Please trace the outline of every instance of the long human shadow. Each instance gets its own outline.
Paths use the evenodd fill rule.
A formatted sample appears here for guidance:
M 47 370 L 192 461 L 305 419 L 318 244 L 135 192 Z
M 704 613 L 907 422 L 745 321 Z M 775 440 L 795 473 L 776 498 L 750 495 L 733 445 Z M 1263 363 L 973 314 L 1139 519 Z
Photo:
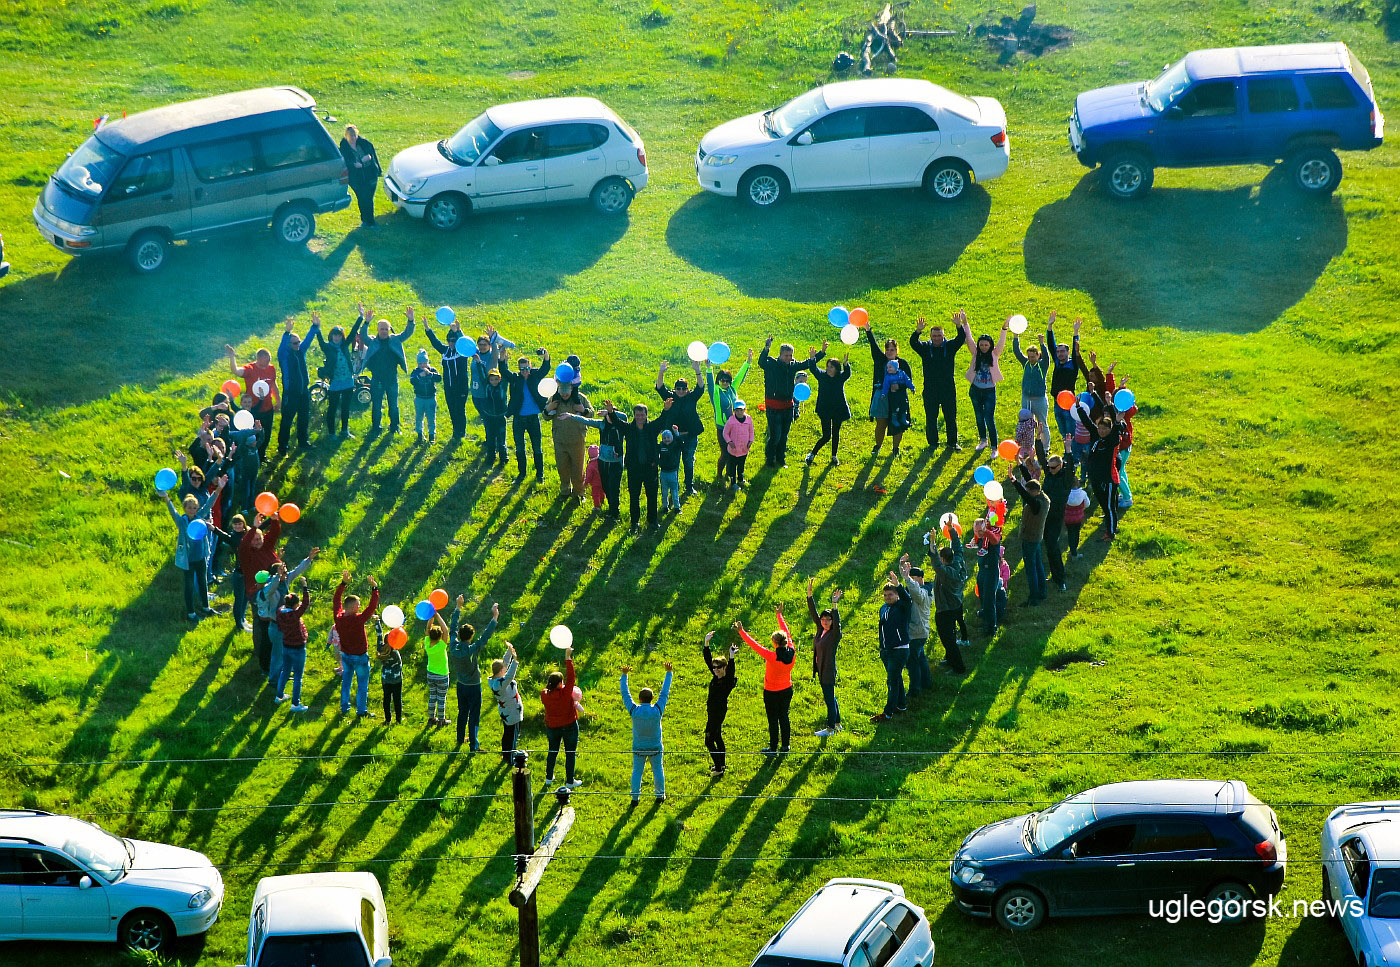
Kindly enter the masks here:
M 974 186 L 961 201 L 949 205 L 908 189 L 798 195 L 771 211 L 757 212 L 735 200 L 702 193 L 689 198 L 670 219 L 666 233 L 668 246 L 679 256 L 701 270 L 725 277 L 748 296 L 806 302 L 845 300 L 854 294 L 891 288 L 948 271 L 985 226 L 992 199 L 981 186 Z
M 1156 188 L 1141 200 L 1126 205 L 1110 198 L 1099 188 L 1097 172 L 1085 174 L 1066 198 L 1046 205 L 1035 213 L 1023 242 L 1026 277 L 1032 284 L 1088 292 L 1105 327 L 1120 329 L 1164 327 L 1210 332 L 1251 333 L 1268 326 L 1308 293 L 1331 261 L 1347 247 L 1348 225 L 1341 198 L 1318 199 L 1299 197 L 1280 170 L 1273 170 L 1258 185 L 1218 190 Z

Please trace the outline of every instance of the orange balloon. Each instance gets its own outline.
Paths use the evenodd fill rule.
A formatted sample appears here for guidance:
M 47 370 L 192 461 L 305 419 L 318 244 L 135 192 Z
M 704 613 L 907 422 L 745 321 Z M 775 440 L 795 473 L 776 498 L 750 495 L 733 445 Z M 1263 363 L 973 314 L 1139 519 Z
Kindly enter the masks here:
M 439 588 L 433 590 L 427 598 L 437 612 L 446 609 L 450 598 L 444 589 Z
M 1010 461 L 1014 461 L 1019 453 L 1019 446 L 1015 440 L 1008 439 L 1001 442 L 998 446 L 998 453 L 1001 458 Z
M 242 388 L 239 383 L 231 379 L 225 381 L 221 387 L 221 391 L 231 399 L 236 400 L 240 398 L 242 394 Z
M 390 629 L 386 637 L 387 642 L 393 650 L 397 650 L 401 649 L 407 641 L 407 634 L 402 627 Z
M 275 494 L 271 492 L 262 492 L 255 498 L 255 507 L 257 511 L 265 516 L 272 516 L 278 511 L 278 500 Z
M 277 509 L 278 517 L 285 523 L 291 524 L 297 522 L 301 515 L 301 510 L 297 505 L 290 503 L 284 503 Z
M 1072 409 L 1076 401 L 1076 395 L 1070 390 L 1066 389 L 1059 392 L 1056 396 L 1056 401 L 1059 408 L 1067 411 Z
M 859 328 L 864 328 L 868 325 L 869 319 L 868 311 L 864 308 L 857 307 L 849 312 L 849 323 Z

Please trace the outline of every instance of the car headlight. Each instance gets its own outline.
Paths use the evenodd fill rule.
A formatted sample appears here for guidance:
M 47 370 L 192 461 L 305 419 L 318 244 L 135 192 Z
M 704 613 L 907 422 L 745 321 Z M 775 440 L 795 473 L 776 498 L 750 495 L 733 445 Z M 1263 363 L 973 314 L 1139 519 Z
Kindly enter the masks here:
M 994 884 L 977 864 L 970 862 L 963 862 L 954 872 L 955 879 L 960 883 L 967 886 L 990 886 Z
M 733 154 L 726 155 L 722 154 L 711 154 L 706 156 L 703 163 L 707 166 L 724 166 L 734 164 L 737 160 L 738 156 Z
M 90 236 L 96 234 L 96 229 L 90 226 L 79 225 L 56 217 L 50 214 L 50 218 L 56 227 L 70 234 L 81 236 Z
M 191 910 L 202 906 L 210 900 L 212 896 L 212 890 L 205 888 L 200 890 L 190 897 L 187 905 Z
M 405 184 L 405 192 L 409 197 L 415 194 L 426 184 L 427 178 L 420 178 L 410 181 Z

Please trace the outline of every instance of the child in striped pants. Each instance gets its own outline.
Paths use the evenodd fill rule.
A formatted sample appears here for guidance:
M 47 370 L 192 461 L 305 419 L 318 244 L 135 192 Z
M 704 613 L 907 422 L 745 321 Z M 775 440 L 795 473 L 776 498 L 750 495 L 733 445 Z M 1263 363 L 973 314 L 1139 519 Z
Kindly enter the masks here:
M 428 624 L 426 642 L 429 725 L 438 726 L 449 724 L 450 720 L 446 716 L 446 702 L 449 685 L 448 635 L 446 626 L 440 615 L 435 614 Z

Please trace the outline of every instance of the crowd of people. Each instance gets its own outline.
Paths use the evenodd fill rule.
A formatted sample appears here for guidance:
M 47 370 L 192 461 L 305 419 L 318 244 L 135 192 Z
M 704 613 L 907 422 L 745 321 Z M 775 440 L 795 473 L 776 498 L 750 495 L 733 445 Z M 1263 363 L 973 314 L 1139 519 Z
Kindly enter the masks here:
M 668 363 L 661 362 L 654 386 L 660 404 L 593 405 L 583 391 L 583 361 L 573 353 L 554 371 L 545 348 L 511 359 L 515 344 L 491 327 L 469 338 L 449 310 L 443 334 L 424 326 L 440 368 L 421 347 L 410 371 L 407 345 L 418 323 L 409 307 L 402 332 L 361 305 L 353 325 L 323 333 L 317 313 L 303 338 L 289 320 L 276 354 L 261 348 L 243 365 L 229 346 L 230 379 L 200 412 L 200 427 L 162 491 L 177 532 L 175 563 L 184 576 L 184 608 L 191 621 L 214 615 L 217 581 L 229 580 L 235 628 L 252 634 L 255 659 L 277 702 L 301 713 L 311 595 L 305 577 L 320 549 L 289 568 L 278 552 L 283 523 L 294 523 L 301 511 L 259 491 L 276 423 L 278 453 L 308 444 L 313 387 L 306 353 L 315 342 L 328 437 L 349 437 L 350 400 L 368 379 L 371 433 L 399 432 L 399 371 L 410 379 L 418 441 L 435 443 L 438 391 L 446 402 L 453 441 L 467 438 L 469 399 L 482 427 L 481 462 L 504 468 L 513 439 L 518 477 L 544 481 L 543 426 L 548 425 L 563 500 L 591 503 L 610 519 L 621 520 L 621 480 L 627 479 L 631 526 L 638 531 L 644 493 L 647 524 L 657 526 L 659 493 L 663 513 L 698 493 L 697 455 L 709 421 L 717 434 L 716 486 L 745 487 L 748 452 L 757 445 L 756 411 L 763 413 L 765 469 L 786 467 L 790 429 L 809 399 L 820 423 L 821 437 L 803 459 L 810 464 L 829 446 L 831 464 L 839 464 L 843 425 L 853 419 L 845 388 L 852 374 L 850 359 L 827 358 L 828 343 L 799 359 L 792 345 L 767 339 L 756 359 L 763 380 L 762 403 L 752 407 L 739 395 L 755 359 L 752 349 L 737 370 L 692 360 L 691 374 L 667 383 Z M 983 631 L 992 636 L 1005 619 L 1011 570 L 1004 548 L 1013 507 L 1020 506 L 1019 543 L 1028 607 L 1046 600 L 1051 585 L 1067 590 L 1066 559 L 1080 558 L 1080 535 L 1093 508 L 1103 516 L 1103 541 L 1111 541 L 1132 498 L 1126 472 L 1137 408 L 1114 364 L 1100 370 L 1096 353 L 1081 354 L 1079 320 L 1068 343 L 1057 341 L 1053 312 L 1044 333 L 1023 349 L 1012 318 L 997 333 L 974 336 L 965 312 L 954 313 L 949 331 L 919 319 L 908 342 L 922 363 L 922 387 L 897 340 L 863 329 L 873 365 L 868 414 L 874 426 L 871 455 L 877 457 L 887 437 L 896 456 L 916 418 L 911 393 L 920 389 L 926 445 L 959 451 L 956 379 L 958 353 L 969 348 L 965 373 L 981 450 L 1010 467 L 999 481 L 988 463 L 975 471 L 988 505 L 965 536 L 957 516 L 947 512 L 926 535 L 927 570 L 905 554 L 888 574 L 879 602 L 877 648 L 888 682 L 879 723 L 899 715 L 934 682 L 926 645 L 936 633 L 947 673 L 963 675 L 969 638 L 963 591 L 971 580 Z M 498 606 L 480 631 L 462 619 L 464 597 L 430 611 L 417 648 L 379 612 L 380 586 L 370 575 L 367 601 L 350 592 L 351 574 L 345 571 L 333 597 L 327 640 L 340 681 L 340 712 L 368 719 L 370 678 L 378 674 L 385 726 L 401 724 L 406 658 L 421 652 L 430 727 L 449 726 L 448 695 L 455 688 L 457 745 L 477 752 L 483 695 L 480 656 L 498 627 Z M 735 621 L 738 638 L 761 657 L 768 754 L 787 753 L 798 644 L 780 608 L 766 645 Z M 657 693 L 643 687 L 633 700 L 627 667 L 621 670 L 620 693 L 633 725 L 633 800 L 649 763 L 657 797 L 665 797 L 661 723 L 670 695 L 671 665 Z M 542 693 L 551 782 L 562 746 L 566 784 L 575 785 L 581 702 L 570 651 L 561 670 L 549 672 Z M 808 582 L 812 677 L 819 683 L 827 715 L 815 734 L 825 738 L 842 730 L 836 656 L 842 635 L 841 590 L 820 610 Z M 723 726 L 736 679 L 737 642 L 718 658 L 711 651 L 712 632 L 701 646 L 707 674 L 705 742 L 716 777 L 727 769 Z M 508 644 L 485 681 L 502 721 L 501 754 L 515 749 L 525 717 L 517 656 Z M 1014 435 L 999 441 L 996 400 L 1009 327 L 1022 378 Z

